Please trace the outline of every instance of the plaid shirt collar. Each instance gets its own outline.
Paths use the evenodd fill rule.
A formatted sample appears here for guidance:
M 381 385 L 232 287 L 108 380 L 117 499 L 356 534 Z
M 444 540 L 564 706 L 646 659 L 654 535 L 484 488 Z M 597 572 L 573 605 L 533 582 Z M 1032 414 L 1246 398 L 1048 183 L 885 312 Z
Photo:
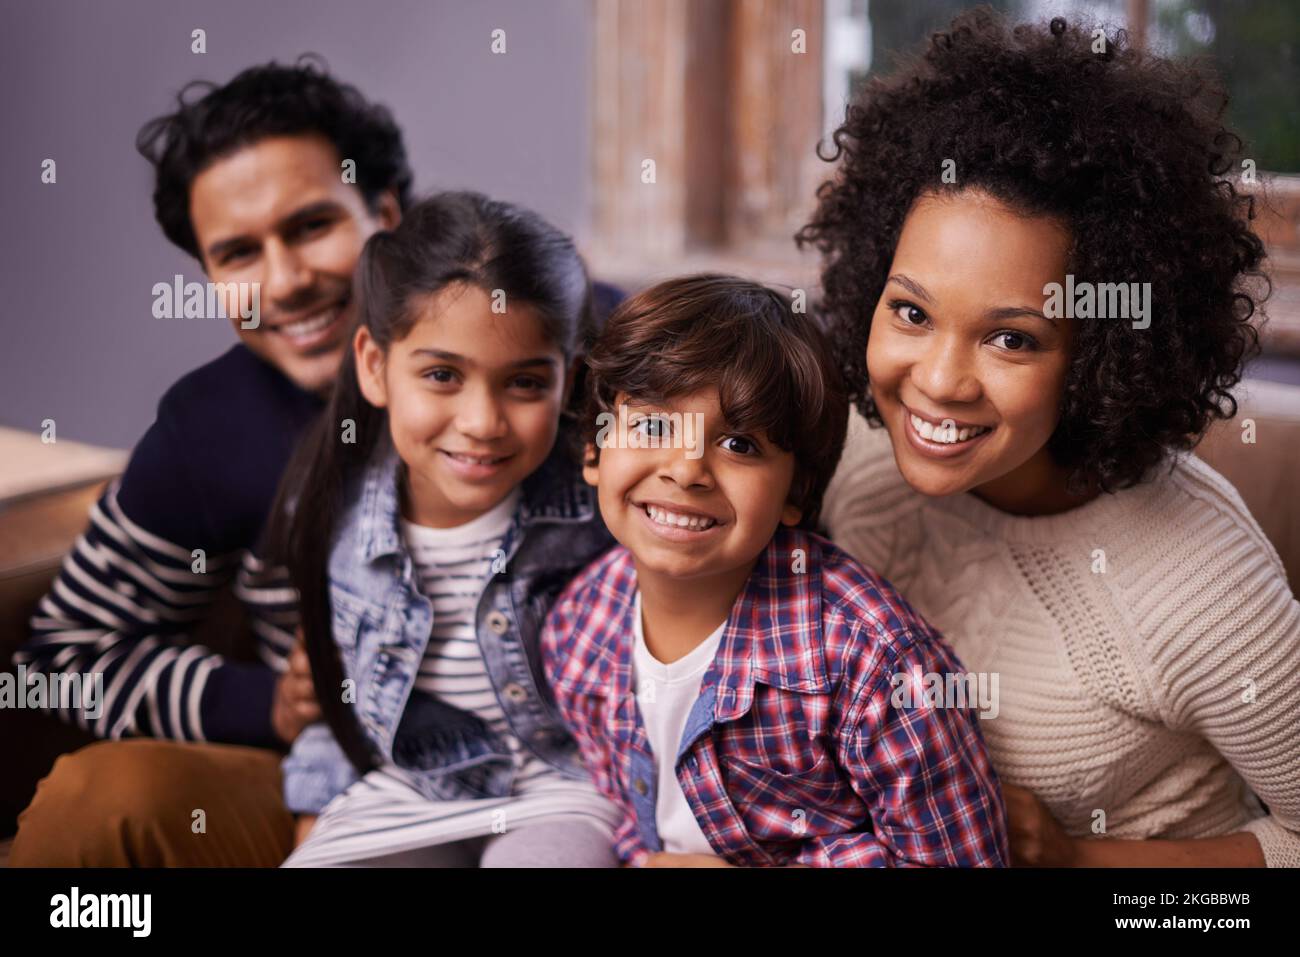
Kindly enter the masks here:
M 781 525 L 758 561 L 731 610 L 715 659 L 703 679 L 701 694 L 714 700 L 712 715 L 714 722 L 732 721 L 746 714 L 752 705 L 755 683 L 803 693 L 828 693 L 830 689 L 824 650 L 821 641 L 822 602 L 820 569 L 812 565 L 816 549 L 810 548 L 806 533 Z M 609 602 L 610 626 L 602 630 L 614 642 L 602 648 L 589 668 L 571 684 L 584 694 L 627 701 L 631 693 L 635 598 L 638 582 L 631 553 L 621 545 L 601 586 L 602 598 Z M 799 548 L 808 567 L 795 574 L 791 568 Z

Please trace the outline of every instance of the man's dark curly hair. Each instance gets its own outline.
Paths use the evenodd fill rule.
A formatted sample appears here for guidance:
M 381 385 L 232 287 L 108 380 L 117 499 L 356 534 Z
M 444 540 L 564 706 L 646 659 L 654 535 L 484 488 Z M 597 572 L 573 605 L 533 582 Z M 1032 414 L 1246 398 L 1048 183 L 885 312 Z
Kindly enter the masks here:
M 267 137 L 317 133 L 332 143 L 341 158 L 356 161 L 356 184 L 373 213 L 383 192 L 392 190 L 402 210 L 409 206 L 412 177 L 401 132 L 386 107 L 366 101 L 356 88 L 333 79 L 323 64 L 308 54 L 289 67 L 274 62 L 245 69 L 222 87 L 202 80 L 187 84 L 177 96 L 177 111 L 146 122 L 137 135 L 137 150 L 155 167 L 156 179 L 153 197 L 156 219 L 169 240 L 196 258 L 201 259 L 189 212 L 191 182 L 211 163 Z M 203 91 L 201 99 L 192 100 L 194 91 Z
M 1118 320 L 1079 320 L 1050 454 L 1069 471 L 1071 488 L 1109 491 L 1141 482 L 1174 450 L 1193 447 L 1212 420 L 1237 414 L 1230 390 L 1240 381 L 1243 362 L 1259 350 L 1252 315 L 1268 290 L 1259 268 L 1264 248 L 1250 226 L 1255 207 L 1224 175 L 1235 169 L 1243 143 L 1219 122 L 1228 98 L 1204 61 L 1169 61 L 1130 47 L 1124 30 L 1105 37 L 1104 52 L 1096 53 L 1093 28 L 1054 18 L 1049 25 L 1012 25 L 985 7 L 961 14 L 891 76 L 871 80 L 833 135 L 834 152 L 823 160 L 843 162 L 835 177 L 818 188 L 818 210 L 795 238 L 825 255 L 821 304 L 856 407 L 873 424 L 883 425 L 869 393 L 865 355 L 873 310 L 882 292 L 905 218 L 920 195 L 975 187 L 1027 215 L 1051 215 L 1067 227 L 1072 237 L 1069 270 L 1079 282 L 1151 282 L 1151 326 L 1143 330 Z M 956 186 L 940 182 L 945 159 L 955 160 Z

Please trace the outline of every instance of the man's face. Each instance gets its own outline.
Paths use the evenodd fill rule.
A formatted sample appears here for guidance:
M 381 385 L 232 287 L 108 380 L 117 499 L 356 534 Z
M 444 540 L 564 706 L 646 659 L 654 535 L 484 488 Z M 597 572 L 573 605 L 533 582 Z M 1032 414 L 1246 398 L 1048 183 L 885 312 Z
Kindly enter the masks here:
M 211 164 L 194 178 L 190 191 L 190 213 L 204 267 L 211 283 L 260 283 L 260 322 L 246 329 L 237 309 L 227 309 L 238 336 L 250 349 L 307 391 L 321 391 L 333 382 L 345 349 L 356 312 L 350 295 L 352 274 L 366 239 L 377 230 L 394 228 L 400 215 L 395 198 L 386 194 L 372 215 L 358 187 L 343 182 L 340 156 L 327 140 L 314 134 L 265 138 Z

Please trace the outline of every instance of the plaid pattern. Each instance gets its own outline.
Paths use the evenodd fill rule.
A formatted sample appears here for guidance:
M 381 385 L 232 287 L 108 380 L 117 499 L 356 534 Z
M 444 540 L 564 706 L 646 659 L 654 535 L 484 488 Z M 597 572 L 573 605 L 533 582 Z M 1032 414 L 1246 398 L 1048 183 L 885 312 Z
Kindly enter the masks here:
M 1005 809 L 973 708 L 893 705 L 893 676 L 965 672 L 938 634 L 884 581 L 822 537 L 781 525 L 739 596 L 686 727 L 676 766 L 678 782 L 714 851 L 733 864 L 747 866 L 805 864 L 815 866 L 1003 866 L 1009 863 Z M 577 740 L 597 788 L 625 811 L 615 839 L 620 859 L 638 865 L 661 847 L 655 820 L 656 767 L 632 687 L 633 612 L 637 577 L 631 553 L 617 545 L 570 583 L 549 614 L 541 639 L 543 662 L 563 718 Z

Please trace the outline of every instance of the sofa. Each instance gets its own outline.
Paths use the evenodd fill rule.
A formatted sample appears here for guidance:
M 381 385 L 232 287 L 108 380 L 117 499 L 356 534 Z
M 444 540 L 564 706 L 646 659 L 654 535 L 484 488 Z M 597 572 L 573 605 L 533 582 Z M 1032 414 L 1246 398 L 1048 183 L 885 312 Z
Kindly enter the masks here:
M 0 428 L 0 589 L 0 667 L 12 672 L 11 655 L 26 637 L 27 620 L 48 588 L 104 486 L 125 466 L 125 453 L 60 442 L 60 448 L 43 447 L 38 436 Z M 1216 423 L 1197 448 L 1196 452 L 1234 484 L 1284 563 L 1293 591 L 1300 582 L 1300 494 L 1300 387 L 1248 379 L 1238 391 L 1240 407 L 1237 419 Z M 6 707 L 0 715 L 0 842 L 13 835 L 18 815 L 58 755 L 92 741 L 91 736 L 41 713 Z M 253 660 L 253 641 L 237 602 L 227 591 L 196 635 L 196 640 L 234 659 Z M 1253 442 L 1243 442 L 1246 422 L 1253 422 Z

